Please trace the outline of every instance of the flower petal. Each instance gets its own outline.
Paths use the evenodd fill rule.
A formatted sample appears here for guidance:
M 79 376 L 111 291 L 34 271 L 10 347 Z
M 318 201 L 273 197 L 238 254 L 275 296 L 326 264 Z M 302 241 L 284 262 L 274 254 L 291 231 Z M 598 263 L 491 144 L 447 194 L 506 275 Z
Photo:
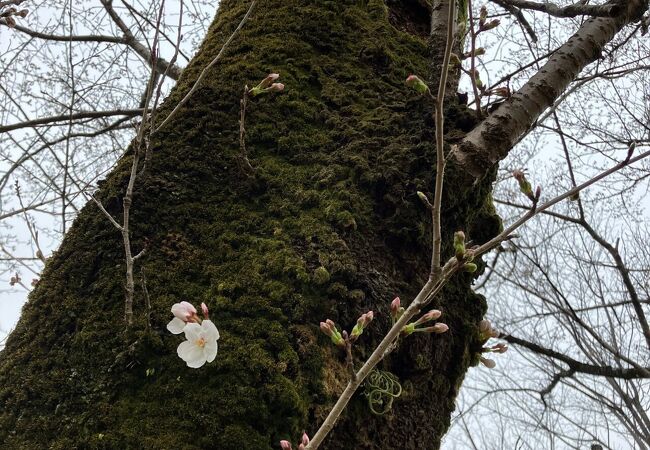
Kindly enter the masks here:
M 167 328 L 170 332 L 174 334 L 178 334 L 182 333 L 184 328 L 187 324 L 182 320 L 176 317 L 173 319 L 167 324 Z
M 202 327 L 197 323 L 192 323 L 187 324 L 184 329 L 186 339 L 189 341 L 194 342 L 200 339 L 201 335 Z
M 190 361 L 194 361 L 203 358 L 205 359 L 203 355 L 203 349 L 195 345 L 189 341 L 185 341 L 178 345 L 177 352 L 178 356 L 186 362 Z
M 218 345 L 216 340 L 208 340 L 205 344 L 204 349 L 203 347 L 204 354 L 208 363 L 211 363 L 216 358 L 218 347 Z
M 201 352 L 200 356 L 196 359 L 186 361 L 188 367 L 193 368 L 198 368 L 204 365 L 206 361 L 206 358 L 203 352 Z
M 216 326 L 211 320 L 203 320 L 201 326 L 205 336 L 208 341 L 215 340 L 219 339 L 220 335 Z

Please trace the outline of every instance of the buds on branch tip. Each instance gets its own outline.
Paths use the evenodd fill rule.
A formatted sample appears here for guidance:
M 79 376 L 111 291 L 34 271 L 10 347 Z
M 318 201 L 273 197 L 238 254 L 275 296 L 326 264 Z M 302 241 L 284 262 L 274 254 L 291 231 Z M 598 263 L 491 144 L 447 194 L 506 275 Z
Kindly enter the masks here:
M 489 22 L 485 22 L 485 23 L 479 25 L 479 32 L 487 31 L 495 28 L 500 25 L 500 20 L 498 19 L 494 19 Z
M 488 358 L 480 357 L 480 362 L 486 367 L 490 369 L 496 367 L 496 363 L 495 361 Z
M 420 325 L 425 323 L 431 321 L 437 320 L 442 314 L 440 310 L 438 310 L 434 309 L 429 311 L 421 316 L 415 323 L 415 325 Z
M 336 327 L 333 321 L 328 319 L 324 322 L 320 322 L 320 329 L 325 335 L 329 336 L 334 345 L 345 348 L 345 341 L 343 337 Z
M 521 192 L 527 196 L 535 205 L 539 199 L 541 195 L 541 187 L 539 186 L 536 188 L 535 193 L 533 193 L 531 184 L 527 179 L 524 172 L 521 170 L 516 170 L 512 173 L 514 178 L 518 181 Z
M 273 92 L 280 92 L 284 90 L 284 84 L 275 82 L 279 77 L 280 75 L 276 73 L 271 73 L 256 86 L 249 90 L 248 93 L 253 97 L 262 94 Z
M 485 6 L 482 6 L 480 10 L 479 17 L 479 25 L 482 26 L 485 24 L 487 17 L 488 14 L 487 9 Z
M 507 352 L 508 348 L 507 344 L 503 343 L 498 343 L 491 347 L 485 348 L 484 347 L 484 352 L 488 352 L 499 353 L 501 354 Z
M 463 231 L 458 231 L 454 233 L 454 239 L 453 243 L 456 256 L 458 261 L 462 261 L 464 258 L 466 250 L 465 245 L 465 235 Z
M 472 273 L 476 272 L 477 268 L 478 268 L 476 264 L 471 262 L 467 262 L 469 263 L 465 263 L 463 267 L 463 270 L 467 272 Z
M 13 18 L 16 17 L 24 18 L 27 16 L 29 11 L 26 9 L 17 10 L 16 8 L 11 7 L 4 10 L 0 11 L 0 17 L 4 22 L 9 28 L 14 28 L 16 25 L 16 20 Z
M 361 315 L 357 321 L 357 323 L 354 327 L 351 333 L 350 338 L 351 342 L 356 341 L 373 319 L 374 315 L 373 311 L 370 311 Z
M 15 275 L 10 278 L 10 283 L 9 283 L 12 287 L 17 284 L 21 282 L 21 278 L 17 272 Z
M 491 338 L 495 338 L 499 336 L 499 333 L 497 329 L 493 327 L 490 321 L 486 319 L 484 319 L 479 322 L 479 339 L 484 342 Z
M 429 88 L 424 81 L 417 76 L 412 74 L 408 76 L 405 82 L 407 86 L 413 89 L 420 94 L 424 94 L 429 92 Z
M 401 332 L 402 336 L 408 336 L 416 332 L 441 334 L 448 331 L 449 327 L 443 323 L 436 323 L 435 325 L 426 327 L 417 327 L 420 325 L 439 319 L 443 312 L 433 309 L 424 314 L 415 322 L 410 323 L 403 327 Z
M 397 297 L 391 302 L 390 309 L 391 317 L 393 325 L 400 318 L 404 311 L 404 309 L 401 305 L 401 301 L 399 297 Z
M 286 440 L 281 440 L 280 443 L 281 449 L 284 450 L 292 450 L 292 447 L 290 442 Z

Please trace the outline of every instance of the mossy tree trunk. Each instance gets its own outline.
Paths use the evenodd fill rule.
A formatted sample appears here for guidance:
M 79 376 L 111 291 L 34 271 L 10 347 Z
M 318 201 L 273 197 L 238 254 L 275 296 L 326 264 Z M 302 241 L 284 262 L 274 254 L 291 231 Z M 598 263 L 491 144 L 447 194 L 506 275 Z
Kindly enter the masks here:
M 260 4 L 209 79 L 152 142 L 152 161 L 136 183 L 131 223 L 134 249 L 149 248 L 137 266 L 145 271 L 152 307 L 150 318 L 141 290 L 136 294 L 134 327 L 124 332 L 124 254 L 119 233 L 92 203 L 86 206 L 48 264 L 0 358 L 0 441 L 2 448 L 31 449 L 39 448 L 272 449 L 280 439 L 296 439 L 303 429 L 314 431 L 347 381 L 342 357 L 318 331 L 318 321 L 329 318 L 349 329 L 360 314 L 372 308 L 379 315 L 357 345 L 356 356 L 363 358 L 389 326 L 388 305 L 397 294 L 407 302 L 427 280 L 430 258 L 430 215 L 417 198 L 416 191 L 432 192 L 434 165 L 432 106 L 406 89 L 404 79 L 411 73 L 425 74 L 437 65 L 438 52 L 429 50 L 427 11 L 418 2 L 266 0 Z M 447 429 L 458 389 L 477 352 L 476 325 L 486 311 L 484 300 L 470 292 L 471 275 L 458 276 L 436 303 L 451 331 L 441 336 L 412 336 L 381 366 L 398 376 L 405 391 L 386 416 L 372 416 L 361 392 L 356 396 L 325 446 L 330 449 L 436 449 Z M 448 168 L 443 213 L 443 241 L 448 244 L 454 231 L 462 229 L 478 244 L 496 233 L 500 225 L 489 203 L 490 177 L 477 184 L 460 183 L 453 164 Z M 222 335 L 217 361 L 194 371 L 175 355 L 181 338 L 166 331 L 172 304 L 183 300 L 207 303 Z M 220 11 L 201 48 L 161 110 L 161 118 L 178 102 L 238 23 L 250 3 L 238 0 L 221 0 Z M 286 89 L 282 94 L 252 99 L 247 112 L 247 149 L 255 174 L 247 174 L 238 167 L 239 99 L 244 85 L 259 82 L 268 72 L 279 72 Z M 96 194 L 108 210 L 118 218 L 132 159 L 127 153 Z M 475 123 L 464 107 L 448 102 L 446 142 L 457 142 Z

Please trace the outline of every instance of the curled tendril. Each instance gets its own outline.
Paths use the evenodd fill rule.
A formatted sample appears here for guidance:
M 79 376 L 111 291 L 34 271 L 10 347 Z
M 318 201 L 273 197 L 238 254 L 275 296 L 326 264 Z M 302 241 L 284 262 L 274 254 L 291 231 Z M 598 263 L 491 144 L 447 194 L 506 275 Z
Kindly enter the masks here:
M 371 412 L 376 415 L 383 415 L 391 410 L 394 399 L 398 398 L 402 392 L 402 388 L 396 376 L 392 373 L 375 369 L 369 375 L 365 384 L 366 394 Z

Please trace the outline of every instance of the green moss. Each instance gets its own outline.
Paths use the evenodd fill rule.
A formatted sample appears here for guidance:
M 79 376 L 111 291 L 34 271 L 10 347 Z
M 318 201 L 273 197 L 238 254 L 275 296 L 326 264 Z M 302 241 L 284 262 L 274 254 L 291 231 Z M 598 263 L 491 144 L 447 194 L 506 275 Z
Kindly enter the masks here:
M 391 298 L 413 296 L 426 278 L 429 259 L 429 216 L 416 197 L 416 190 L 432 192 L 434 159 L 430 105 L 413 96 L 402 83 L 409 73 L 426 73 L 428 52 L 424 40 L 392 28 L 384 2 L 271 0 L 255 12 L 208 78 L 173 121 L 152 140 L 152 162 L 137 183 L 132 211 L 133 249 L 149 248 L 137 265 L 145 271 L 151 302 L 150 321 L 138 278 L 135 327 L 124 333 L 123 314 L 124 259 L 120 236 L 93 204 L 87 205 L 48 264 L 0 358 L 0 441 L 2 448 L 170 448 L 271 449 L 283 438 L 296 438 L 303 429 L 313 430 L 344 380 L 337 354 L 319 341 L 318 322 L 329 317 L 349 330 L 360 313 L 373 309 L 379 315 L 357 346 L 361 358 L 388 327 L 387 312 Z M 478 321 L 485 311 L 485 299 L 470 293 L 471 274 L 463 274 L 446 289 L 438 304 L 453 332 L 438 338 L 417 337 L 385 362 L 411 388 L 408 397 L 394 403 L 394 417 L 370 418 L 359 396 L 325 448 L 340 448 L 339 441 L 361 449 L 369 441 L 377 448 L 421 449 L 421 442 L 397 432 L 415 425 L 433 449 L 447 428 L 458 387 L 471 360 Z M 207 303 L 221 333 L 217 361 L 198 370 L 189 370 L 175 354 L 181 338 L 165 331 L 172 303 L 184 300 Z M 489 201 L 490 180 L 469 187 L 455 184 L 454 167 L 449 165 L 443 219 L 446 256 L 453 231 L 463 229 L 478 243 L 499 228 Z M 215 56 L 249 6 L 245 1 L 221 0 L 220 11 L 201 48 L 161 110 L 162 119 L 191 86 L 202 68 Z M 258 82 L 270 71 L 279 72 L 286 89 L 282 94 L 251 99 L 247 115 L 247 148 L 255 173 L 252 177 L 238 170 L 239 98 L 243 85 Z M 132 158 L 126 155 L 104 182 L 98 195 L 106 208 L 118 218 Z M 447 116 L 450 140 L 459 138 L 469 125 L 464 109 L 451 106 Z
M 326 283 L 330 280 L 330 275 L 326 268 L 322 266 L 320 266 L 314 271 L 313 278 L 314 282 L 319 285 L 322 285 Z

